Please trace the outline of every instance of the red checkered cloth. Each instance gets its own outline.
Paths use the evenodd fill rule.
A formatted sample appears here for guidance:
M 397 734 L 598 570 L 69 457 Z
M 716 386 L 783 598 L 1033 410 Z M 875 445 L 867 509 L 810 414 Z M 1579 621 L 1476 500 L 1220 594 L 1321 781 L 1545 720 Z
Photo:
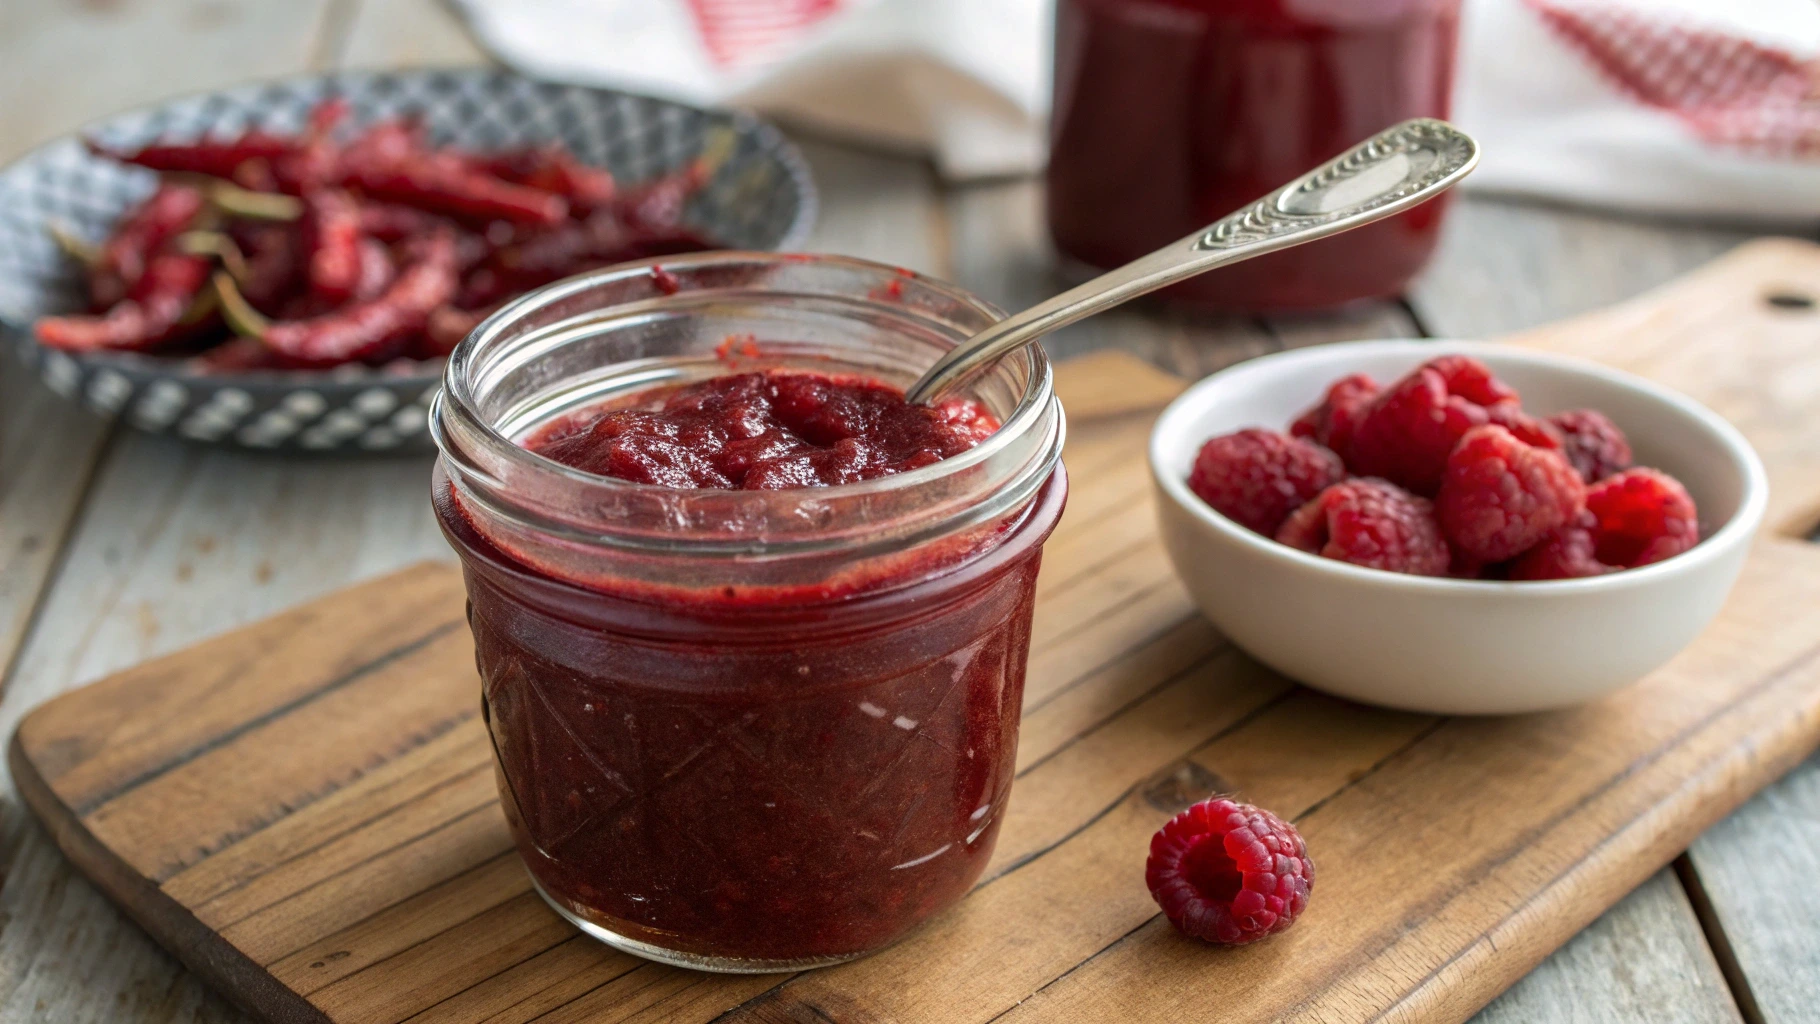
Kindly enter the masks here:
M 1577 5 L 1538 0 L 1524 0 L 1548 26 L 1594 66 L 1604 78 L 1631 99 L 1677 116 L 1704 141 L 1770 157 L 1810 157 L 1820 152 L 1820 63 L 1732 34 L 1620 5 Z
M 687 0 L 706 50 L 717 64 L 728 67 L 757 62 L 845 6 L 845 0 Z

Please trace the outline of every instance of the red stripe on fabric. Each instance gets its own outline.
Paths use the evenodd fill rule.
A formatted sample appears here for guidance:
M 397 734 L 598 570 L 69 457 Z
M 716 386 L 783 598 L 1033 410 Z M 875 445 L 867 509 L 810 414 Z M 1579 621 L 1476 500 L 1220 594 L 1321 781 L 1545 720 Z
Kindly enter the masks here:
M 1804 60 L 1782 50 L 1705 27 L 1668 19 L 1650 18 L 1621 5 L 1569 5 L 1543 0 L 1524 0 L 1543 22 L 1625 96 L 1645 105 L 1672 113 L 1704 141 L 1770 156 L 1802 157 L 1820 154 L 1820 61 Z

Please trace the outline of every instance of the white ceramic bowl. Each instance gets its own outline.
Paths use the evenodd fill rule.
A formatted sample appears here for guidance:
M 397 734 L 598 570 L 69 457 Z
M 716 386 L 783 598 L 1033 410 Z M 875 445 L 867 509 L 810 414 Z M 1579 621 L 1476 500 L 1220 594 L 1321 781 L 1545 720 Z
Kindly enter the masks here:
M 1603 696 L 1643 676 L 1685 647 L 1717 613 L 1740 571 L 1767 504 L 1767 483 L 1761 461 L 1736 429 L 1687 397 L 1631 375 L 1583 360 L 1486 343 L 1374 341 L 1329 345 L 1276 354 L 1240 364 L 1197 383 L 1169 406 L 1155 425 L 1149 451 L 1162 535 L 1176 570 L 1207 617 L 1241 648 L 1290 678 L 1352 700 L 1432 713 L 1512 713 L 1557 708 Z M 1369 569 L 1311 555 L 1253 533 L 1209 508 L 1185 484 L 1197 449 L 1209 437 L 1256 425 L 1279 430 L 1320 398 L 1330 381 L 1360 371 L 1388 384 L 1425 360 L 1451 352 L 1475 355 L 1521 393 L 1526 410 L 1541 416 L 1583 406 L 1602 410 L 1628 433 L 1639 465 L 1658 467 L 1682 480 L 1698 505 L 1704 540 L 1688 552 L 1649 566 L 1588 579 L 1535 582 L 1491 582 L 1419 577 Z

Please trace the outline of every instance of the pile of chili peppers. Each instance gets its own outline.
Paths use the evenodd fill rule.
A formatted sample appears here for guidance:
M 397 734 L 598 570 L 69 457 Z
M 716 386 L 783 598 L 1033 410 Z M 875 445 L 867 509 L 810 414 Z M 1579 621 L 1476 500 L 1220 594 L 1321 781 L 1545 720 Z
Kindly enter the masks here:
M 707 177 L 712 156 L 637 187 L 620 187 L 607 171 L 584 164 L 556 144 L 479 155 L 430 146 L 413 119 L 384 120 L 338 139 L 347 106 L 333 99 L 316 107 L 303 134 L 290 138 L 252 129 L 232 139 L 152 145 L 128 153 L 90 144 L 96 154 L 160 172 L 161 184 L 97 247 L 56 232 L 60 243 L 88 266 L 89 314 L 40 318 L 34 333 L 47 346 L 70 351 L 140 351 L 192 358 L 205 370 L 313 368 L 444 357 L 485 316 L 519 294 L 560 278 L 613 263 L 718 247 L 681 224 L 683 204 Z

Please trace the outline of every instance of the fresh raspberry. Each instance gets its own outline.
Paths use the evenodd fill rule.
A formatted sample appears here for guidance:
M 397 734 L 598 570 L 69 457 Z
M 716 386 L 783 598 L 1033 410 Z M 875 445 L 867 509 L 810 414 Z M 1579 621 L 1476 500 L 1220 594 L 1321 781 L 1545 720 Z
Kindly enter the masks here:
M 1533 447 L 1562 451 L 1564 442 L 1563 434 L 1553 423 L 1530 416 L 1515 402 L 1503 402 L 1487 407 L 1488 423 L 1501 426 L 1508 430 L 1519 440 Z
M 1700 540 L 1695 504 L 1685 488 L 1674 478 L 1655 469 L 1635 468 L 1610 476 L 1588 489 L 1585 506 L 1597 520 L 1595 532 L 1597 560 L 1608 565 L 1632 568 L 1659 561 L 1692 548 Z
M 1252 428 L 1209 439 L 1199 452 L 1189 478 L 1189 488 L 1212 508 L 1251 530 L 1271 537 L 1289 514 L 1345 475 L 1342 463 L 1334 453 L 1311 442 L 1267 430 Z
M 1603 414 L 1594 409 L 1563 411 L 1547 421 L 1562 435 L 1561 449 L 1589 485 L 1631 467 L 1633 455 L 1629 442 L 1620 428 Z
M 1521 399 L 1518 392 L 1497 378 L 1487 366 L 1475 358 L 1463 355 L 1445 355 L 1429 361 L 1425 366 L 1440 375 L 1449 393 L 1481 406 L 1489 407 L 1501 403 L 1517 403 Z
M 1306 411 L 1291 425 L 1290 432 L 1293 436 L 1307 438 L 1325 446 L 1349 463 L 1352 440 L 1360 421 L 1381 389 L 1375 380 L 1365 374 L 1353 374 L 1338 380 L 1328 388 L 1321 403 Z
M 1152 838 L 1145 879 L 1152 895 L 1170 922 L 1187 935 L 1223 944 L 1245 944 L 1289 928 L 1306 907 L 1315 873 L 1303 840 L 1294 827 L 1265 810 L 1221 797 L 1195 804 L 1169 821 Z
M 1448 458 L 1436 505 L 1437 516 L 1446 537 L 1465 558 L 1491 563 L 1506 560 L 1535 545 L 1556 528 L 1571 521 L 1586 505 L 1586 488 L 1579 475 L 1560 452 L 1525 444 L 1502 426 L 1488 425 L 1468 430 Z
M 1615 571 L 1618 567 L 1602 563 L 1596 556 L 1596 517 L 1590 512 L 1584 511 L 1571 522 L 1555 530 L 1534 547 L 1508 564 L 1507 573 L 1510 580 L 1545 580 L 1590 577 Z
M 1353 434 L 1348 465 L 1360 475 L 1380 476 L 1421 495 L 1432 496 L 1437 492 L 1448 456 L 1461 436 L 1474 427 L 1491 421 L 1487 406 L 1517 402 L 1517 392 L 1498 381 L 1482 363 L 1465 356 L 1446 356 L 1428 362 L 1379 395 Z
M 1278 542 L 1329 558 L 1368 567 L 1417 575 L 1448 576 L 1451 557 L 1430 503 L 1381 479 L 1357 478 L 1332 485 L 1288 517 L 1276 535 Z

